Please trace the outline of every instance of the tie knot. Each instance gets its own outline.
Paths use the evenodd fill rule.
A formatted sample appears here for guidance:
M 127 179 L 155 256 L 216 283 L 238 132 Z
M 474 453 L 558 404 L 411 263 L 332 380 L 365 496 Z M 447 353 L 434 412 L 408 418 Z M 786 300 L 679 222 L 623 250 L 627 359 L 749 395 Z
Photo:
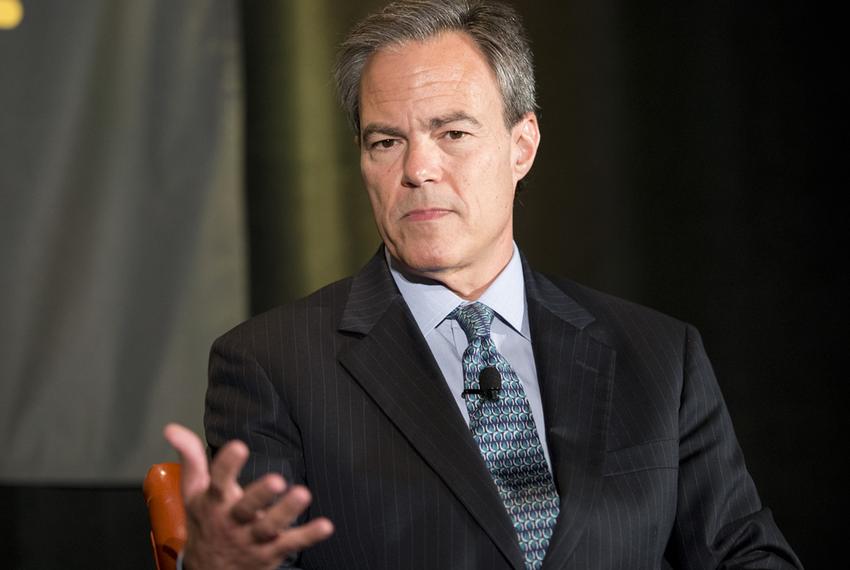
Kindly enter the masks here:
M 464 331 L 468 341 L 471 343 L 473 339 L 483 337 L 490 338 L 490 329 L 494 314 L 493 310 L 489 307 L 479 302 L 475 302 L 468 304 L 459 306 L 449 314 L 448 318 L 456 320 Z

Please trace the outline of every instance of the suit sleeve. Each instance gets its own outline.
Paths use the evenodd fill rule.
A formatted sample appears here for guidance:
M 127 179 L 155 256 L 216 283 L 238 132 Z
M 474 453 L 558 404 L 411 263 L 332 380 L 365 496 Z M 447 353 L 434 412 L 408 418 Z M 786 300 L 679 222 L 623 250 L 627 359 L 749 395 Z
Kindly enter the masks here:
M 679 415 L 679 468 L 677 514 L 666 557 L 675 568 L 774 569 L 803 568 L 777 527 L 770 511 L 762 506 L 754 484 L 748 472 L 717 382 L 697 331 L 689 326 L 686 331 L 684 373 Z
M 305 479 L 303 455 L 299 431 L 264 368 L 254 355 L 258 346 L 245 332 L 233 331 L 215 342 L 211 350 L 209 368 L 209 382 L 206 397 L 204 423 L 209 453 L 212 458 L 227 441 L 239 439 L 249 447 L 250 454 L 240 476 L 240 484 L 245 485 L 267 473 L 281 473 L 288 484 L 303 484 Z M 294 560 L 288 560 L 281 568 L 293 568 Z M 299 519 L 298 524 L 309 518 L 308 514 Z

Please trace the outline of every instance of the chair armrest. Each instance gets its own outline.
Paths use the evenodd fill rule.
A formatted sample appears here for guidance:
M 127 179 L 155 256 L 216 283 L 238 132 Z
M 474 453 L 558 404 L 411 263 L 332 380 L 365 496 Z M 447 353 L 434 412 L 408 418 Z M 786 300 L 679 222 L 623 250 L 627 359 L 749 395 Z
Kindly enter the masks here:
M 176 560 L 186 541 L 186 516 L 180 486 L 181 468 L 179 463 L 160 463 L 152 466 L 146 475 L 143 485 L 143 492 L 150 517 L 152 545 L 158 570 L 175 570 Z

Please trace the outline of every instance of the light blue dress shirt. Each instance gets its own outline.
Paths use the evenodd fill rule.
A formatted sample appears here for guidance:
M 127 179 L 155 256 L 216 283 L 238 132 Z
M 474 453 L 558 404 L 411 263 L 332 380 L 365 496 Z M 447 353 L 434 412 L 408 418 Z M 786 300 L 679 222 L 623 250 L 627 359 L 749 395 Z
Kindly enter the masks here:
M 531 410 L 547 463 L 551 473 L 551 464 L 545 438 L 545 426 L 540 392 L 533 353 L 525 294 L 524 281 L 518 248 L 514 242 L 512 259 L 486 291 L 476 300 L 492 308 L 496 315 L 491 327 L 491 336 L 497 349 L 506 359 L 522 382 Z M 386 255 L 392 276 L 435 358 L 460 412 L 468 425 L 469 417 L 465 402 L 461 394 L 464 388 L 462 364 L 462 355 L 468 344 L 466 335 L 456 320 L 446 318 L 458 305 L 469 303 L 438 282 L 420 280 L 403 275 L 387 251 Z

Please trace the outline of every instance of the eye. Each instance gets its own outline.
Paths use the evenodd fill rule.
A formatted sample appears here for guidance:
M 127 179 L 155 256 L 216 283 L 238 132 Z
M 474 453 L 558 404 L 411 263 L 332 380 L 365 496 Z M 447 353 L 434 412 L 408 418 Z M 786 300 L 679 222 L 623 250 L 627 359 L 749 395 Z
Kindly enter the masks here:
M 459 140 L 465 137 L 468 133 L 458 130 L 451 130 L 446 132 L 445 136 L 452 140 Z
M 377 150 L 386 149 L 390 149 L 398 143 L 397 139 L 387 138 L 389 139 L 383 139 L 373 142 L 369 145 L 371 149 L 379 149 Z

